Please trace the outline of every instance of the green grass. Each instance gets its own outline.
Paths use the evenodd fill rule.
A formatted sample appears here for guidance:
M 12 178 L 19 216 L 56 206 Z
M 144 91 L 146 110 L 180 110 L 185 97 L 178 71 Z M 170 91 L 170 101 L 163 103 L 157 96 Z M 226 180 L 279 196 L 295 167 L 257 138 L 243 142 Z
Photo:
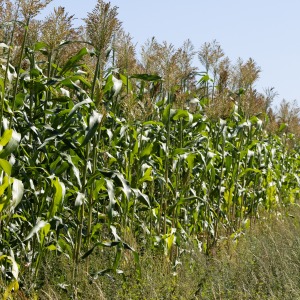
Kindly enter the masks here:
M 179 256 L 176 268 L 167 260 L 165 256 L 154 250 L 145 249 L 141 251 L 140 260 L 142 272 L 142 278 L 138 279 L 134 265 L 134 260 L 130 252 L 125 252 L 120 263 L 124 274 L 109 274 L 93 279 L 86 276 L 85 263 L 80 264 L 78 294 L 78 299 L 125 299 L 151 299 L 155 300 L 164 299 L 226 299 L 230 300 L 253 299 L 300 299 L 300 210 L 297 205 L 266 220 L 262 217 L 253 227 L 237 240 L 223 240 L 218 246 L 214 254 L 210 256 L 204 255 L 192 245 L 185 245 L 187 249 Z M 43 267 L 40 275 L 39 288 L 36 293 L 39 299 L 70 299 L 72 295 L 72 276 L 69 261 L 62 256 L 58 258 L 50 255 L 43 263 Z M 92 272 L 103 269 L 114 257 L 113 253 L 100 250 L 92 254 L 90 261 Z

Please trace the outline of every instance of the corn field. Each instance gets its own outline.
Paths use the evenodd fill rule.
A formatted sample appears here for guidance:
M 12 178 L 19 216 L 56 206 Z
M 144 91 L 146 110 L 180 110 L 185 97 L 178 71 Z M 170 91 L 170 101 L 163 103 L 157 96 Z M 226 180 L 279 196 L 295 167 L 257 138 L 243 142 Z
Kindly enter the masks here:
M 208 254 L 223 238 L 237 238 L 245 228 L 251 227 L 262 211 L 273 212 L 279 207 L 293 204 L 299 196 L 299 167 L 300 161 L 297 136 L 288 132 L 284 123 L 275 132 L 267 129 L 270 119 L 264 111 L 252 114 L 246 113 L 244 98 L 248 89 L 240 89 L 230 92 L 221 91 L 208 72 L 195 74 L 194 91 L 188 75 L 173 85 L 172 57 L 164 56 L 166 69 L 161 73 L 147 71 L 132 73 L 128 67 L 128 60 L 121 56 L 114 46 L 109 48 L 121 26 L 116 17 L 116 8 L 111 8 L 110 4 L 100 1 L 86 21 L 86 39 L 77 40 L 76 34 L 71 29 L 55 43 L 50 34 L 34 37 L 34 16 L 48 3 L 40 1 L 38 6 L 23 7 L 27 1 L 20 1 L 11 20 L 2 20 L 0 87 L 0 150 L 0 287 L 5 299 L 10 299 L 12 292 L 19 289 L 25 273 L 29 275 L 33 283 L 38 280 L 41 265 L 47 255 L 65 255 L 69 259 L 75 283 L 78 275 L 78 267 L 84 261 L 89 272 L 89 258 L 96 248 L 114 249 L 114 261 L 97 271 L 97 276 L 123 272 L 118 266 L 125 249 L 133 254 L 137 276 L 142 275 L 139 263 L 140 250 L 144 247 L 151 247 L 163 252 L 170 263 L 174 263 L 187 242 L 192 242 L 203 252 Z M 218 106 L 218 99 L 222 95 L 229 111 L 222 116 L 211 116 L 209 108 Z M 70 18 L 61 7 L 54 12 L 67 27 Z M 138 242 L 134 247 L 126 239 L 129 231 Z M 49 17 L 45 22 L 50 26 L 53 20 Z M 123 62 L 124 68 L 116 67 Z

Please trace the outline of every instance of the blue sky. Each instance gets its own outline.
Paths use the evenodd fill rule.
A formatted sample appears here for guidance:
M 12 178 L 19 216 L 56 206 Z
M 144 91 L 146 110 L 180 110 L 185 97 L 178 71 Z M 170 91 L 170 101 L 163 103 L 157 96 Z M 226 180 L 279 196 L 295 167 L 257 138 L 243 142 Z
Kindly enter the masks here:
M 166 41 L 180 47 L 186 39 L 190 39 L 195 46 L 195 50 L 199 49 L 204 42 L 209 42 L 215 39 L 219 42 L 227 56 L 234 62 L 239 57 L 246 60 L 251 56 L 261 68 L 262 72 L 256 87 L 261 92 L 263 88 L 274 87 L 279 94 L 274 104 L 278 104 L 283 98 L 289 101 L 297 100 L 300 106 L 300 14 L 300 0 L 287 0 L 283 1 L 273 0 L 217 0 L 213 1 L 191 0 L 110 0 L 112 6 L 118 6 L 119 18 L 125 30 L 130 33 L 137 45 L 137 50 L 149 38 L 155 36 L 159 42 Z M 63 0 L 65 1 L 54 0 L 42 15 L 49 13 L 56 6 L 64 6 L 69 13 L 75 15 L 78 19 L 78 23 L 95 7 L 96 0 L 81 1 L 75 0 Z

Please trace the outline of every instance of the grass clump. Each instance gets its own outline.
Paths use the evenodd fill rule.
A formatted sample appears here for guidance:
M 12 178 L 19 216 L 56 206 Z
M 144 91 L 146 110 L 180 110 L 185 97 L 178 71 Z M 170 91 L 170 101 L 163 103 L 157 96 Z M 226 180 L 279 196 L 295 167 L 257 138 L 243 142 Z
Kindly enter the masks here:
M 300 265 L 299 257 L 300 253 L 299 248 L 300 244 L 300 240 L 298 236 L 300 215 L 299 207 L 293 209 L 288 213 L 272 217 L 267 221 L 261 218 L 254 227 L 252 231 L 246 233 L 244 237 L 240 238 L 236 244 L 231 245 L 230 250 L 224 249 L 213 259 L 210 265 L 209 276 L 205 283 L 198 299 L 298 299 L 300 295 L 299 283 L 300 277 L 299 269 Z
M 91 277 L 85 272 L 85 263 L 81 264 L 79 269 L 78 294 L 78 299 L 151 299 L 155 300 L 164 299 L 199 299 L 203 300 L 218 299 L 300 299 L 300 238 L 298 234 L 300 226 L 300 210 L 297 205 L 267 219 L 262 218 L 257 221 L 253 228 L 237 239 L 228 239 L 219 244 L 214 254 L 210 256 L 205 255 L 192 245 L 185 245 L 185 249 L 179 256 L 176 262 L 171 262 L 160 252 L 147 248 L 140 252 L 140 264 L 142 272 L 141 279 L 137 275 L 132 253 L 124 251 L 119 266 L 122 272 Z M 72 276 L 68 260 L 61 256 L 58 260 L 55 256 L 46 258 L 44 265 L 38 299 L 70 299 L 72 295 Z M 90 264 L 92 268 L 90 274 L 94 274 L 113 261 L 114 257 L 113 250 L 110 254 L 106 251 L 98 250 L 90 256 Z

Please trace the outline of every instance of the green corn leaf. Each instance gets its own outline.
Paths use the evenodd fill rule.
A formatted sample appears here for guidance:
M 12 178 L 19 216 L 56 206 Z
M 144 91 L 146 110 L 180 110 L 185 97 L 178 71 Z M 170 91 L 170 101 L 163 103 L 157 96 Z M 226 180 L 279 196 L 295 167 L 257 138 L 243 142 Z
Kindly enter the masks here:
M 287 123 L 283 123 L 280 125 L 279 132 L 284 132 L 282 131 L 288 127 L 288 124 Z
M 117 244 L 117 248 L 114 261 L 113 264 L 113 271 L 116 272 L 118 267 L 120 263 L 122 251 L 122 248 L 120 247 L 121 243 L 118 246 Z
M 204 205 L 205 200 L 204 200 L 197 196 L 192 196 L 188 197 L 182 197 L 176 202 L 175 206 L 179 206 L 178 207 L 184 204 L 186 204 L 190 205 L 197 201 L 198 202 L 202 202 Z
M 147 121 L 143 123 L 143 127 L 150 126 L 148 125 L 153 125 L 162 127 L 165 125 L 161 122 L 157 121 Z
M 160 81 L 162 78 L 161 77 L 157 75 L 141 74 L 134 74 L 130 76 L 130 78 L 141 79 L 139 80 L 148 81 Z
M 10 154 L 16 150 L 19 144 L 21 139 L 21 135 L 18 133 L 12 130 L 6 130 L 3 135 L 0 142 L 0 145 L 3 146 L 5 145 L 4 150 L 3 148 L 1 152 L 0 150 L 0 158 L 5 158 L 10 155 Z M 7 144 L 7 139 L 9 139 L 9 141 Z
M 34 226 L 30 232 L 26 237 L 24 240 L 25 241 L 26 241 L 32 238 L 34 234 L 38 233 L 42 228 L 48 224 L 46 221 L 42 220 L 41 221 L 39 217 L 35 226 Z
M 56 246 L 52 244 L 52 245 L 47 246 L 46 249 L 50 251 L 56 251 L 57 249 L 57 247 Z
M 130 162 L 133 163 L 135 155 L 138 153 L 139 145 L 139 143 L 137 139 L 132 150 L 131 152 L 130 150 Z
M 8 176 L 4 176 L 2 184 L 0 187 L 0 198 L 4 193 L 4 192 L 7 188 L 12 182 L 13 179 L 9 178 Z M 0 204 L 2 201 L 3 200 L 0 200 Z
M 153 181 L 153 176 L 151 175 L 152 173 L 152 167 L 149 167 L 145 172 L 142 178 L 140 179 L 139 179 L 138 183 L 139 187 L 143 182 L 147 181 L 151 181 L 149 182 Z
M 27 222 L 27 220 L 25 216 L 17 214 L 15 214 L 14 213 L 13 218 L 21 219 L 23 221 Z
M 77 196 L 75 202 L 75 206 L 79 206 L 83 205 L 84 202 L 86 198 L 84 194 L 79 192 L 78 191 Z
M 65 79 L 60 82 L 60 86 L 61 85 L 65 87 L 69 88 L 75 91 L 82 93 L 84 93 L 84 92 L 81 87 L 69 78 L 67 78 Z
M 13 211 L 18 205 L 20 203 L 24 193 L 24 187 L 23 183 L 19 180 L 14 178 L 13 180 L 12 191 L 12 200 L 10 204 L 11 210 Z
M 64 172 L 69 168 L 69 163 L 65 161 L 63 161 L 59 167 L 55 169 L 54 174 L 57 176 L 61 175 Z
M 104 94 L 112 90 L 114 84 L 112 79 L 112 75 L 109 75 L 106 80 L 105 86 L 104 86 L 103 90 L 103 94 Z
M 68 115 L 65 121 L 64 122 L 63 127 L 58 131 L 61 133 L 62 133 L 68 130 L 70 126 L 70 122 L 71 122 L 73 116 L 79 108 L 88 104 L 91 104 L 92 102 L 93 101 L 89 98 L 86 99 L 80 102 L 73 106 L 74 107 L 70 110 L 65 110 L 62 112 L 60 112 L 64 114 L 68 113 Z M 40 147 L 41 148 L 45 143 Z
M 128 86 L 128 92 L 132 91 L 132 85 L 130 81 L 129 82 L 128 77 L 121 74 L 119 74 L 122 81 L 125 86 Z
M 138 189 L 132 189 L 135 195 L 139 201 L 149 208 L 151 208 L 150 200 L 149 199 L 148 195 L 147 195 L 143 193 Z
M 176 109 L 178 110 L 174 110 L 172 114 L 172 119 L 176 121 L 177 120 L 181 119 L 181 118 L 185 120 L 185 121 L 189 121 L 190 124 L 193 120 L 193 115 L 187 111 L 182 109 Z
M 147 145 L 142 151 L 140 155 L 140 157 L 148 156 L 151 155 L 153 147 L 154 146 L 153 143 L 151 143 Z
M 193 169 L 195 165 L 194 161 L 196 157 L 196 154 L 192 153 L 189 153 L 186 159 L 187 163 L 188 161 L 188 166 L 191 171 Z
M 18 279 L 19 272 L 19 268 L 18 265 L 13 256 L 3 255 L 1 256 L 0 257 L 0 262 L 2 258 L 3 260 L 4 258 L 9 260 L 12 266 L 12 267 L 11 271 L 13 275 L 16 280 Z
M 97 198 L 98 195 L 101 190 L 105 190 L 105 180 L 106 179 L 102 178 L 99 180 L 93 180 L 94 186 L 93 194 L 94 198 Z
M 75 75 L 77 76 L 71 76 L 69 77 L 72 82 L 80 81 L 82 83 L 87 87 L 90 88 L 91 86 L 90 82 L 88 81 L 83 77 L 79 75 Z
M 1 138 L 0 139 L 0 146 L 4 146 L 9 142 L 12 137 L 13 131 L 12 129 L 9 129 L 5 130 Z
M 244 169 L 241 173 L 240 172 L 238 176 L 239 178 L 250 172 L 254 173 L 258 173 L 260 174 L 262 173 L 261 170 L 252 168 L 248 168 Z
M 52 180 L 52 184 L 55 188 L 55 192 L 54 196 L 50 210 L 48 214 L 48 217 L 49 219 L 53 217 L 57 211 L 63 200 L 65 195 L 65 185 L 61 182 L 59 180 L 57 176 L 55 179 L 56 180 Z
M 89 51 L 88 49 L 84 47 L 75 55 L 68 60 L 62 69 L 59 73 L 59 75 L 62 75 L 72 68 L 77 67 L 79 62 L 83 57 L 83 56 L 89 53 Z
M 49 232 L 51 227 L 50 223 L 48 223 L 43 227 L 41 228 L 40 233 L 40 241 L 42 245 L 44 242 L 45 237 L 46 237 Z
M 3 99 L 5 94 L 5 90 L 3 78 L 0 78 L 0 82 L 1 94 L 1 99 Z
M 60 154 L 63 156 L 72 167 L 73 172 L 77 181 L 78 185 L 80 188 L 80 190 L 82 186 L 81 181 L 79 169 L 75 166 L 70 155 L 64 153 Z
M 17 108 L 23 105 L 25 101 L 26 97 L 26 94 L 24 93 L 19 93 L 16 95 L 15 102 L 16 108 Z
M 120 182 L 122 186 L 122 189 L 128 200 L 129 198 L 130 200 L 131 195 L 132 191 L 131 193 L 131 188 L 128 181 L 127 181 L 121 173 L 117 172 L 115 172 L 113 177 L 115 180 L 116 182 L 117 180 L 120 186 Z
M 110 247 L 108 248 L 114 247 L 120 244 L 121 243 L 123 242 L 120 241 L 117 241 L 113 242 L 99 242 L 97 243 L 89 250 L 83 255 L 82 254 L 81 259 L 84 259 L 90 255 L 91 255 L 95 248 L 101 246 L 106 247 Z
M 47 43 L 43 42 L 38 42 L 34 44 L 34 50 L 37 51 L 44 49 L 48 48 L 47 47 Z
M 2 159 L 0 159 L 0 167 L 6 174 L 10 176 L 11 175 L 11 171 L 12 167 L 10 163 L 6 160 Z
M 168 104 L 164 110 L 163 113 L 162 118 L 162 122 L 165 124 L 167 124 L 169 120 L 171 109 L 171 104 Z
M 112 180 L 105 178 L 107 189 L 108 194 L 109 198 L 108 211 L 108 216 L 111 223 L 113 218 L 114 212 L 114 206 L 116 202 L 115 197 L 114 184 Z
M 95 134 L 101 122 L 103 116 L 104 115 L 100 114 L 94 110 L 93 111 L 91 117 L 90 115 L 88 131 L 85 137 L 83 142 L 82 142 L 81 146 L 85 146 L 91 139 Z

